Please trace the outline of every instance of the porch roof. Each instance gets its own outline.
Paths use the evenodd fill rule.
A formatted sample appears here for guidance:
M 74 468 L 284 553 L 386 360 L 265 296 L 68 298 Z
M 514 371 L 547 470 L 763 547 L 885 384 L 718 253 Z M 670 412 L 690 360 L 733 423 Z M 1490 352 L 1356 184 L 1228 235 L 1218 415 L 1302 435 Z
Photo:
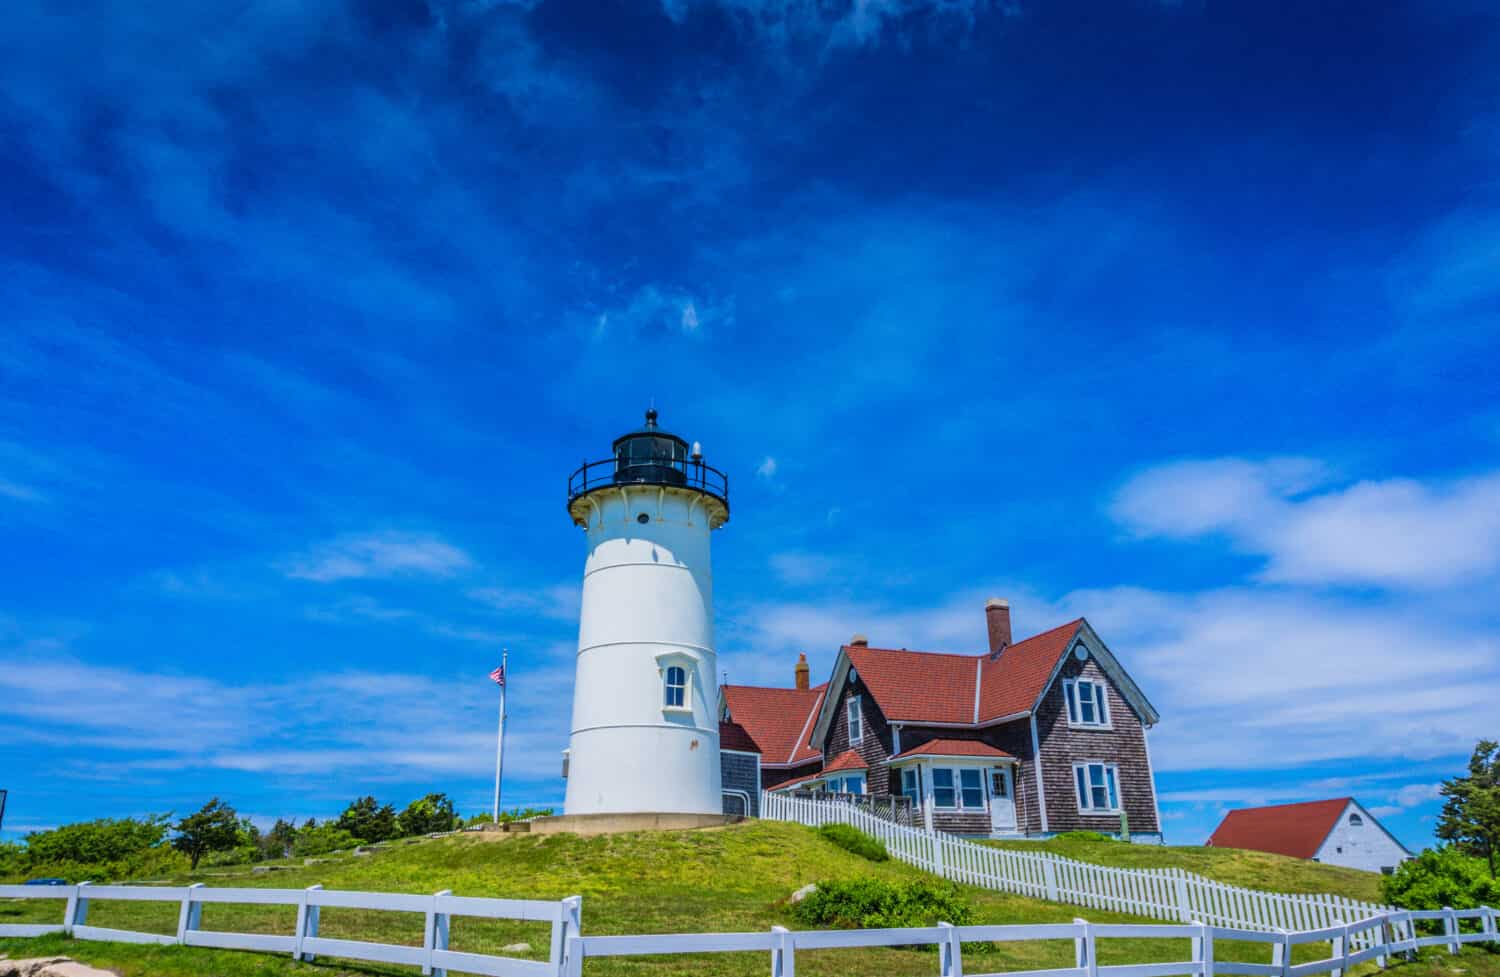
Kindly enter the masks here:
M 892 758 L 892 762 L 930 757 L 947 759 L 952 758 L 1002 760 L 1016 760 L 1012 754 L 982 741 L 938 738 L 930 740 L 920 745 L 904 751 Z

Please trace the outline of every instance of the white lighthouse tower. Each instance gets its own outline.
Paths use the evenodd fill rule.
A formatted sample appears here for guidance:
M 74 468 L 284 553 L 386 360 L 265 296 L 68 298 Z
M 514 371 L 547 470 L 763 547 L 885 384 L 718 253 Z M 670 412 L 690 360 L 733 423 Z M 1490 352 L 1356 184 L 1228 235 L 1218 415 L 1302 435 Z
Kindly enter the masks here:
M 716 814 L 722 812 L 710 549 L 710 534 L 729 518 L 727 477 L 704 463 L 698 447 L 658 428 L 655 409 L 647 411 L 645 427 L 613 441 L 613 458 L 583 465 L 569 481 L 569 511 L 575 523 L 586 530 L 588 552 L 584 575 L 564 814 L 656 813 Z

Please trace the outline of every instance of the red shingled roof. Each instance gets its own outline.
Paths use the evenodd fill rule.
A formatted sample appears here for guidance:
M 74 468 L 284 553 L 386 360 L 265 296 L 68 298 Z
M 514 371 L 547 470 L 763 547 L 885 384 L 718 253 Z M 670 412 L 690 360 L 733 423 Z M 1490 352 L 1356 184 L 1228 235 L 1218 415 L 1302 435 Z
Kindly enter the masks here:
M 1249 849 L 1308 859 L 1315 855 L 1353 798 L 1343 798 L 1233 810 L 1228 813 L 1206 843 L 1214 847 Z
M 868 769 L 868 763 L 856 752 L 852 750 L 847 750 L 823 767 L 823 774 L 847 770 L 861 770 Z
M 1008 646 L 996 660 L 987 655 L 978 656 L 845 646 L 844 652 L 889 721 L 901 722 L 975 723 L 998 719 L 1031 709 L 1082 623 L 1082 618 Z M 976 717 L 976 683 L 978 694 L 978 708 Z
M 892 759 L 899 759 L 918 756 L 1005 758 L 1013 758 L 1013 755 L 981 741 L 950 739 L 939 738 L 927 741 L 919 746 L 904 751 Z
M 826 688 L 826 683 L 807 690 L 730 685 L 721 686 L 732 721 L 742 727 L 761 753 L 763 766 L 793 766 L 820 759 L 822 754 L 810 744 L 812 728 Z
M 746 730 L 738 723 L 720 721 L 719 726 L 720 749 L 753 753 L 761 753 L 760 748 Z

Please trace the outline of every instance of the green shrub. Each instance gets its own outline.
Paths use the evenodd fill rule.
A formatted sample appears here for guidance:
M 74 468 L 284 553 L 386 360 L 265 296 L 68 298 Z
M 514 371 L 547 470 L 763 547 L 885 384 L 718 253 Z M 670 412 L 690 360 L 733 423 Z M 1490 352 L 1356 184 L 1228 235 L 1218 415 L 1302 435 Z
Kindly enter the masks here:
M 817 833 L 825 839 L 854 854 L 874 862 L 883 862 L 889 859 L 888 851 L 882 841 L 858 829 L 846 824 L 828 824 L 817 829 Z
M 1056 840 L 1086 842 L 1106 842 L 1117 841 L 1118 839 L 1110 835 L 1095 831 L 1079 830 L 1075 831 L 1062 832 L 1054 836 Z
M 849 928 L 888 928 L 932 926 L 941 921 L 956 925 L 968 925 L 974 921 L 974 912 L 954 884 L 922 879 L 896 882 L 877 879 L 854 879 L 817 882 L 817 889 L 792 906 L 792 915 L 798 922 L 810 926 Z
M 51 830 L 32 832 L 26 836 L 26 849 L 32 862 L 106 863 L 120 861 L 162 844 L 168 829 L 166 815 L 139 819 L 101 819 L 65 825 Z
M 320 824 L 312 823 L 297 831 L 293 847 L 293 855 L 298 857 L 320 855 L 339 850 L 351 849 L 360 843 L 351 833 L 339 827 L 333 821 Z
M 1398 907 L 1416 910 L 1433 910 L 1451 906 L 1456 909 L 1476 908 L 1482 905 L 1500 906 L 1500 882 L 1491 877 L 1484 859 L 1467 855 L 1450 846 L 1424 850 L 1419 856 L 1400 865 L 1394 874 L 1382 880 L 1382 891 L 1385 899 Z

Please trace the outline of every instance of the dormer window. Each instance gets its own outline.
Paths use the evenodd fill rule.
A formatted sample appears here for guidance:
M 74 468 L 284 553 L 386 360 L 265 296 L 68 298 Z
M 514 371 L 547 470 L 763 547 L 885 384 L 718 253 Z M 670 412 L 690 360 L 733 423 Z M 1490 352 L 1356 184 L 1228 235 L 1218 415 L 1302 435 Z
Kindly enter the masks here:
M 671 714 L 690 714 L 693 708 L 692 699 L 693 677 L 696 663 L 691 657 L 678 652 L 670 652 L 656 657 L 661 683 L 661 703 L 663 712 Z
M 1110 722 L 1105 687 L 1101 682 L 1085 679 L 1077 679 L 1064 681 L 1064 692 L 1067 708 L 1068 719 L 1070 727 L 1089 728 L 1110 728 Z
M 848 699 L 847 706 L 848 734 L 850 744 L 855 745 L 861 743 L 863 736 L 862 707 L 860 695 L 853 695 Z

